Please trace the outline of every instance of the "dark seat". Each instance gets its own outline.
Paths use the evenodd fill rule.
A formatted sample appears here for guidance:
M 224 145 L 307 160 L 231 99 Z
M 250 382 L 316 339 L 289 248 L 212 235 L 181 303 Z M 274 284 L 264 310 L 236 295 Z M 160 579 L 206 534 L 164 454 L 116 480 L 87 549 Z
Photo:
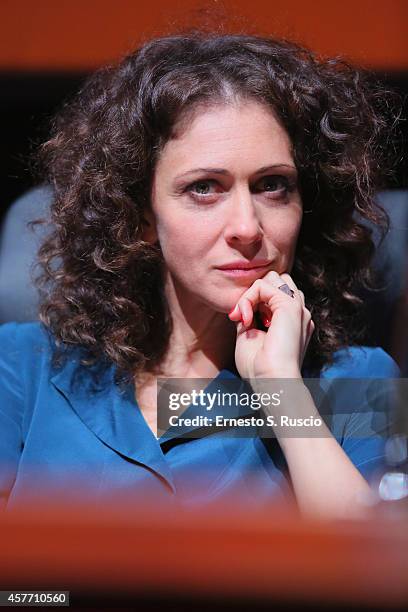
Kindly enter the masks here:
M 37 225 L 35 233 L 26 226 L 28 222 L 48 215 L 49 206 L 52 200 L 52 190 L 46 186 L 38 186 L 25 193 L 10 206 L 6 214 L 0 229 L 0 323 L 11 321 L 31 321 L 37 319 L 38 299 L 36 290 L 33 285 L 31 278 L 31 268 L 36 256 L 37 249 L 45 233 L 45 228 Z

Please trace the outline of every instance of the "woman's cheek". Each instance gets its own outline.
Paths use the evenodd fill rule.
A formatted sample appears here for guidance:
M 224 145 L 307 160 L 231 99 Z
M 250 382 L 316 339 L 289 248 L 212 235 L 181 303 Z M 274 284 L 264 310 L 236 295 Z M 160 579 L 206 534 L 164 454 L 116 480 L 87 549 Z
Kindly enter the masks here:
M 185 223 L 181 223 L 176 226 L 162 227 L 158 227 L 158 235 L 164 259 L 170 266 L 174 266 L 186 268 L 186 266 L 195 266 L 196 260 L 202 257 L 198 251 L 199 241 L 195 235 L 189 230 L 189 225 Z

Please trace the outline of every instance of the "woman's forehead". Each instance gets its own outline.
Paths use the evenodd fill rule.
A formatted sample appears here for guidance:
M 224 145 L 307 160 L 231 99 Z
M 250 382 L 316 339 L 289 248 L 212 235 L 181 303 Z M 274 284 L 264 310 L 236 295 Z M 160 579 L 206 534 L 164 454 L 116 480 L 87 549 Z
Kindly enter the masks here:
M 163 148 L 161 156 L 161 162 L 172 162 L 176 164 L 188 164 L 193 159 L 200 164 L 213 166 L 218 154 L 227 161 L 229 156 L 262 157 L 268 152 L 270 163 L 284 163 L 292 160 L 290 139 L 286 131 L 276 119 L 272 111 L 263 105 L 250 101 L 236 105 L 224 104 L 209 108 L 201 109 L 191 116 L 189 121 L 184 121 L 183 129 L 178 129 L 176 137 L 169 139 Z
M 243 113 L 250 113 L 265 120 L 272 119 L 279 122 L 279 119 L 274 109 L 265 103 L 254 98 L 246 98 L 235 96 L 223 100 L 215 99 L 211 101 L 198 102 L 189 107 L 181 113 L 173 125 L 172 134 L 172 139 L 183 138 L 186 134 L 192 130 L 196 130 L 197 126 L 202 127 L 208 124 L 224 122 L 226 115 L 235 116 L 239 121 L 239 116 Z

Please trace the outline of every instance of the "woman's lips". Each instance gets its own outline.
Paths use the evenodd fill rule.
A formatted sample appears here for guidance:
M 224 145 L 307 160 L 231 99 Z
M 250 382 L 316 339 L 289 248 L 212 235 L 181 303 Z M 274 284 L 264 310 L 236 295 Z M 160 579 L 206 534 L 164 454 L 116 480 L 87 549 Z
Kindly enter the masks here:
M 236 268 L 238 269 L 224 269 L 218 268 L 219 271 L 225 275 L 232 278 L 242 278 L 246 279 L 255 278 L 263 276 L 267 272 L 268 272 L 270 268 L 270 264 L 264 266 L 256 267 L 248 269 Z

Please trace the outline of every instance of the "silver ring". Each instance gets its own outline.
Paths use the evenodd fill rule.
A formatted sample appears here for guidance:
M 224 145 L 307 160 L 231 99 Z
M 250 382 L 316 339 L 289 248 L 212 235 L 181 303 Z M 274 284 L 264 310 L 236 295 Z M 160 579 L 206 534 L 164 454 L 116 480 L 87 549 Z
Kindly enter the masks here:
M 295 292 L 285 283 L 278 287 L 279 291 L 280 290 L 291 297 L 294 298 Z

